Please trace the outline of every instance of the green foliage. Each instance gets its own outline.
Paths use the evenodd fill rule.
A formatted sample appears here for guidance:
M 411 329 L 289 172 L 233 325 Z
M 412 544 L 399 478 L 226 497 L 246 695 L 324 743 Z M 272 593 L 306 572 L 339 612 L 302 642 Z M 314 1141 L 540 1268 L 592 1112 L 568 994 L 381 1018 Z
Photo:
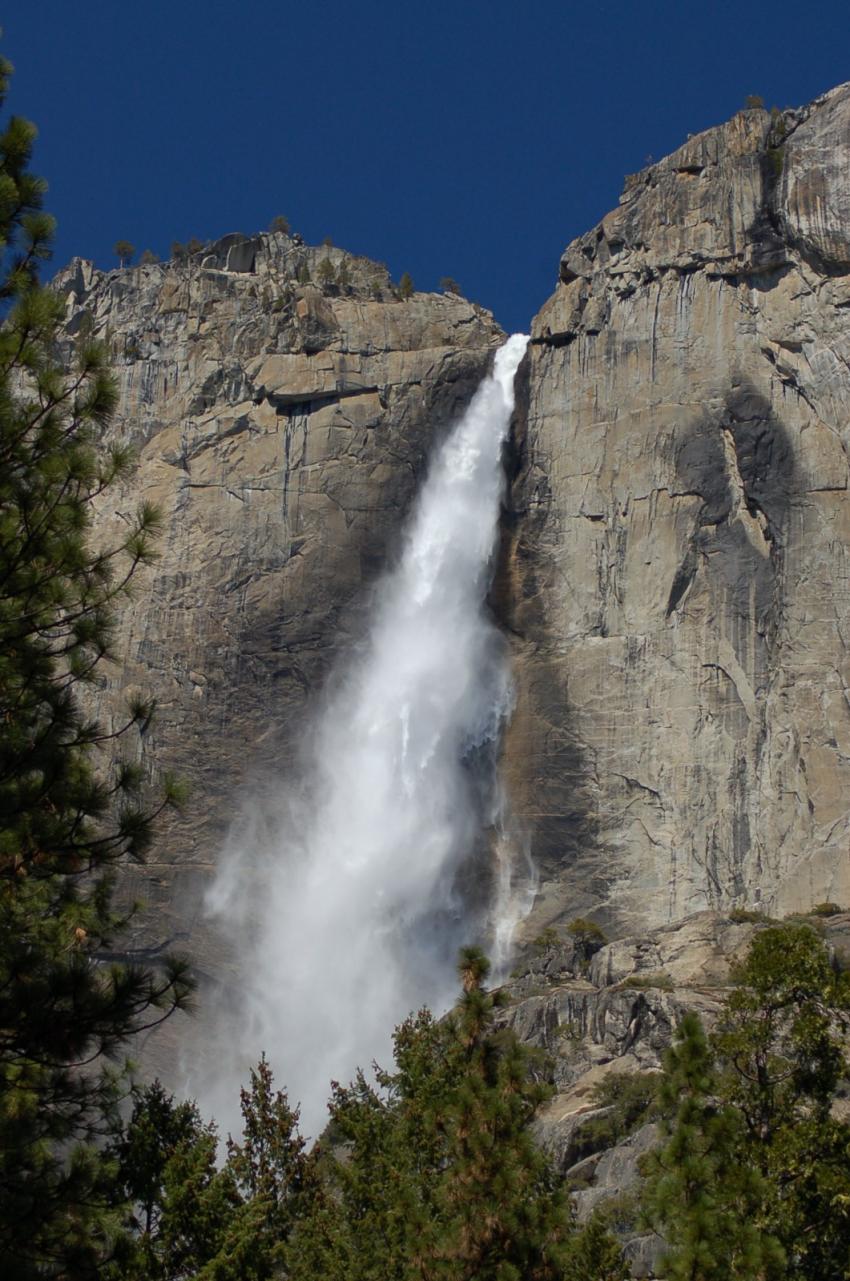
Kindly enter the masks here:
M 580 967 L 586 970 L 594 954 L 601 949 L 608 941 L 604 932 L 598 924 L 582 917 L 572 919 L 566 930 L 576 946 L 576 954 Z
M 787 1277 L 799 1281 L 843 1281 L 847 1274 L 850 1227 L 850 1127 L 835 1116 L 833 1106 L 846 1069 L 846 1041 L 850 1003 L 850 978 L 836 971 L 824 943 L 809 924 L 788 923 L 761 931 L 753 941 L 746 959 L 732 974 L 736 985 L 727 1000 L 709 1044 L 695 1014 L 684 1018 L 666 1063 L 662 1099 L 669 1142 L 652 1162 L 647 1191 L 647 1217 L 671 1245 L 670 1277 Z
M 340 263 L 336 278 L 337 283 L 342 290 L 346 292 L 351 288 L 351 275 L 346 261 L 344 257 Z
M 139 261 L 141 265 L 153 265 L 159 263 L 160 260 L 158 255 L 150 249 L 145 249 L 141 255 Z
M 172 259 L 177 263 L 181 263 L 185 262 L 188 255 L 187 247 L 184 243 L 174 240 L 170 247 L 170 254 Z
M 783 1276 L 784 1255 L 776 1238 L 762 1228 L 760 1216 L 767 1189 L 761 1174 L 739 1158 L 745 1134 L 742 1119 L 734 1108 L 715 1103 L 717 1083 L 714 1059 L 699 1018 L 689 1011 L 681 1021 L 672 1045 L 665 1055 L 661 1098 L 666 1143 L 648 1159 L 645 1210 L 648 1224 L 663 1236 L 669 1248 L 662 1266 L 669 1281 L 753 1281 Z
M 758 934 L 743 965 L 734 974 L 737 986 L 729 998 L 713 1039 L 723 1069 L 722 1084 L 724 1095 L 742 1118 L 748 1142 L 748 1157 L 769 1186 L 766 1214 L 793 1264 L 793 1275 L 822 1280 L 846 1275 L 846 1243 L 850 1236 L 850 1127 L 832 1117 L 832 1109 L 838 1086 L 846 1071 L 846 1035 L 850 1002 L 850 977 L 835 971 L 824 943 L 810 925 L 784 924 Z
M 814 1109 L 826 1116 L 844 1067 L 844 1049 L 837 1032 L 850 1010 L 850 980 L 834 972 L 825 945 L 807 925 L 786 924 L 765 930 L 754 938 L 746 961 L 732 973 L 737 986 L 729 997 L 715 1037 L 716 1047 L 729 1066 L 727 1085 L 732 1100 L 743 1110 L 751 1134 L 769 1141 L 776 1125 L 800 1120 Z
M 626 1281 L 630 1274 L 629 1269 L 620 1246 L 610 1230 L 606 1216 L 602 1213 L 595 1213 L 581 1228 L 577 1229 L 570 1243 L 569 1257 L 564 1272 L 565 1281 Z
M 763 96 L 750 94 L 746 96 L 744 106 L 746 110 L 751 110 L 756 109 L 763 110 L 765 107 Z
M 451 1017 L 438 1023 L 424 1010 L 395 1030 L 395 1070 L 378 1072 L 374 1086 L 360 1072 L 350 1087 L 334 1086 L 327 1142 L 307 1154 L 285 1096 L 275 1092 L 268 1064 L 262 1059 L 242 1097 L 243 1133 L 240 1143 L 229 1139 L 224 1166 L 215 1169 L 215 1129 L 202 1123 L 193 1105 L 175 1103 L 158 1084 L 138 1092 L 130 1122 L 107 1156 L 118 1169 L 115 1204 L 133 1206 L 113 1260 L 102 1275 L 110 1281 L 176 1281 L 189 1275 L 207 1281 L 261 1281 L 284 1275 L 292 1281 L 408 1281 L 417 1276 L 449 1281 L 619 1281 L 624 1275 L 621 1252 L 600 1219 L 575 1230 L 563 1187 L 531 1137 L 530 1124 L 547 1088 L 529 1081 L 527 1057 L 514 1036 L 496 1027 L 497 998 L 483 989 L 489 966 L 481 952 L 467 948 L 461 956 L 462 995 Z
M 449 293 L 460 296 L 462 295 L 462 291 L 461 287 L 455 279 L 449 276 L 443 276 L 440 281 L 440 288 L 445 293 Z
M 402 300 L 409 300 L 413 295 L 415 290 L 413 281 L 409 273 L 405 271 L 402 276 L 399 282 L 398 291 L 399 295 Z
M 119 264 L 122 268 L 130 264 L 135 254 L 135 247 L 129 242 L 125 240 L 120 240 L 115 243 L 113 251 L 119 260 Z
M 249 1249 L 253 1260 L 251 1275 L 255 1277 L 271 1276 L 283 1244 L 289 1237 L 304 1202 L 313 1192 L 314 1168 L 305 1153 L 305 1143 L 298 1133 L 298 1110 L 290 1108 L 285 1093 L 274 1091 L 271 1069 L 263 1056 L 256 1070 L 252 1070 L 250 1090 L 241 1090 L 241 1107 L 243 1119 L 243 1139 L 241 1144 L 228 1140 L 225 1170 L 231 1175 L 242 1202 L 242 1209 L 229 1233 L 229 1239 L 235 1243 L 241 1235 L 245 1243 L 241 1250 L 243 1257 Z
M 113 1142 L 109 1153 L 117 1163 L 116 1189 L 119 1193 L 119 1203 L 128 1203 L 132 1207 L 130 1223 L 146 1238 L 153 1238 L 161 1216 L 166 1165 L 180 1146 L 197 1141 L 205 1129 L 194 1103 L 176 1103 L 157 1080 L 151 1086 L 135 1089 L 132 1113 L 126 1127 Z
M 483 989 L 489 966 L 480 952 L 469 948 L 461 954 L 462 997 L 452 1014 L 439 1024 L 425 1010 L 396 1029 L 394 1072 L 379 1072 L 377 1089 L 360 1074 L 349 1088 L 336 1086 L 331 1106 L 331 1134 L 340 1154 L 324 1158 L 325 1190 L 303 1222 L 296 1227 L 286 1258 L 287 1275 L 295 1281 L 321 1276 L 329 1281 L 407 1281 L 413 1277 L 466 1281 L 546 1281 L 569 1277 L 589 1281 L 617 1281 L 623 1274 L 619 1248 L 600 1224 L 585 1232 L 574 1231 L 563 1187 L 531 1138 L 530 1124 L 548 1088 L 529 1082 L 526 1055 L 514 1036 L 496 1025 L 497 998 Z
M 195 255 L 201 253 L 205 248 L 205 243 L 198 238 L 193 236 L 189 240 L 186 245 L 186 250 L 188 255 Z
M 670 975 L 663 971 L 640 973 L 627 976 L 618 986 L 622 988 L 631 988 L 639 990 L 650 990 L 655 989 L 669 991 L 674 990 L 674 984 Z
M 290 224 L 288 219 L 282 215 L 276 215 L 271 221 L 269 225 L 269 232 L 289 235 L 290 232 Z
M 780 145 L 768 149 L 768 162 L 772 176 L 776 179 L 780 178 L 784 167 L 784 146 Z
M 133 1206 L 108 1279 L 122 1281 L 172 1281 L 189 1275 L 211 1281 L 262 1281 L 278 1274 L 283 1250 L 296 1219 L 315 1192 L 315 1158 L 308 1158 L 297 1130 L 297 1112 L 290 1109 L 284 1094 L 275 1091 L 269 1065 L 264 1058 L 251 1074 L 250 1088 L 241 1092 L 243 1131 L 241 1144 L 229 1138 L 225 1163 L 217 1167 L 215 1127 L 203 1124 L 194 1104 L 176 1104 L 158 1083 L 137 1093 L 134 1111 L 125 1132 L 110 1152 L 118 1163 L 117 1194 Z
M 608 1075 L 594 1089 L 594 1103 L 605 1111 L 587 1119 L 578 1130 L 574 1140 L 575 1162 L 615 1146 L 646 1123 L 658 1117 L 658 1094 L 660 1079 L 657 1073 L 624 1072 Z
M 756 923 L 768 923 L 771 918 L 763 912 L 756 909 L 734 908 L 729 911 L 729 920 L 733 923 L 737 924 Z
M 333 242 L 332 238 L 328 234 L 322 239 L 321 244 L 322 246 L 328 248 L 333 247 Z
M 811 914 L 817 917 L 829 917 L 840 914 L 845 910 L 838 904 L 830 901 L 826 901 L 815 905 L 811 910 Z
M 320 286 L 324 288 L 335 283 L 336 279 L 336 273 L 333 264 L 329 258 L 325 257 L 320 262 L 317 271 L 317 279 Z
M 131 736 L 152 712 L 140 702 L 128 711 L 126 723 L 109 734 L 81 711 L 77 692 L 96 679 L 98 662 L 110 651 L 113 603 L 128 591 L 136 567 L 150 559 L 159 516 L 148 504 L 127 516 L 127 532 L 119 546 L 94 552 L 86 540 L 92 503 L 129 465 L 127 450 L 100 444 L 117 399 L 102 349 L 81 331 L 70 374 L 55 357 L 64 301 L 37 284 L 36 267 L 48 253 L 53 223 L 40 209 L 44 185 L 27 172 L 35 129 L 14 117 L 0 138 L 0 241 L 3 247 L 2 292 L 7 310 L 0 336 L 0 1253 L 7 1276 L 95 1275 L 117 1225 L 112 1200 L 113 1163 L 102 1158 L 95 1145 L 116 1123 L 123 1088 L 119 1058 L 125 1040 L 186 1002 L 190 989 L 184 962 L 167 960 L 155 971 L 100 959 L 114 948 L 125 919 L 111 907 L 111 868 L 124 855 L 141 857 L 151 837 L 151 814 L 142 802 L 140 770 L 127 759 L 110 774 L 94 769 L 93 749 Z M 4 96 L 11 67 L 0 59 L 0 97 Z
M 297 279 L 298 283 L 304 285 L 310 283 L 310 274 L 309 267 L 306 261 L 303 261 L 299 267 L 297 275 Z

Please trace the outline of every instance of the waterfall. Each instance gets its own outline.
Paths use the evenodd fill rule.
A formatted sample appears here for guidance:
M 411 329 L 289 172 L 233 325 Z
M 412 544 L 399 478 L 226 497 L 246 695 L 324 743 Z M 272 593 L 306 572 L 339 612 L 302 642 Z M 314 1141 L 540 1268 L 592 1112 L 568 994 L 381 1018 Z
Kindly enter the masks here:
M 191 1081 L 226 1131 L 238 1104 L 236 1083 L 263 1049 L 292 1102 L 300 1102 L 304 1131 L 315 1136 L 323 1127 L 330 1079 L 349 1080 L 356 1067 L 389 1060 L 391 1029 L 423 1003 L 440 1013 L 454 997 L 456 949 L 474 938 L 481 921 L 468 916 L 468 893 L 457 884 L 481 836 L 482 820 L 496 824 L 498 805 L 493 787 L 490 814 L 482 814 L 480 764 L 489 759 L 491 775 L 501 723 L 510 710 L 511 690 L 503 638 L 485 613 L 503 484 L 501 451 L 514 404 L 513 382 L 528 339 L 516 334 L 496 353 L 493 371 L 481 384 L 464 415 L 436 453 L 412 513 L 397 564 L 378 587 L 367 642 L 336 676 L 312 731 L 308 776 L 290 787 L 282 765 L 282 796 L 273 813 L 255 814 L 226 853 L 210 897 L 210 909 L 228 924 L 238 956 L 238 1005 L 213 1047 L 215 1084 Z M 517 906 L 504 833 L 500 834 L 490 907 L 492 944 L 505 954 Z

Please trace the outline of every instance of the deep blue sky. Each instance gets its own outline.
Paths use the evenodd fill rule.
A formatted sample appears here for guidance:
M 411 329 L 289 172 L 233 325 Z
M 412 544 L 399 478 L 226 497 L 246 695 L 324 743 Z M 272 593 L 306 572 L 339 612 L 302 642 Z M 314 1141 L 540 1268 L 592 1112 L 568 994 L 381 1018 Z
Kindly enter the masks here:
M 119 237 L 166 255 L 171 241 L 260 229 L 279 211 L 312 243 L 330 234 L 335 244 L 386 261 L 396 278 L 408 269 L 419 288 L 435 288 L 441 275 L 452 275 L 508 328 L 524 328 L 554 286 L 561 249 L 616 203 L 624 175 L 737 111 L 747 94 L 761 94 L 768 105 L 798 105 L 850 76 L 850 8 L 846 0 L 750 2 L 490 0 L 244 0 L 238 5 L 209 0 L 149 0 L 140 6 L 107 0 L 21 0 L 4 19 L 3 50 L 16 66 L 8 108 L 33 120 L 41 130 L 34 168 L 50 181 L 47 206 L 59 219 L 55 266 L 77 253 L 113 266 L 112 246 Z

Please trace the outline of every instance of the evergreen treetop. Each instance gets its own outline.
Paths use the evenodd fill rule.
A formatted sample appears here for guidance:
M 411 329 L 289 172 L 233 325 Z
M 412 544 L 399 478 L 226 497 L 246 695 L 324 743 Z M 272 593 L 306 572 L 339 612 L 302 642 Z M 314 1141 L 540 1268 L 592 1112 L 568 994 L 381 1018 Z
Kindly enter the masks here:
M 119 261 L 119 266 L 124 267 L 130 264 L 135 254 L 135 248 L 128 240 L 118 240 L 114 246 L 114 252 Z
M 120 1054 L 128 1036 L 160 1020 L 188 999 L 190 987 L 184 962 L 168 961 L 157 971 L 105 960 L 124 921 L 111 907 L 111 868 L 124 856 L 141 857 L 150 839 L 152 815 L 142 801 L 140 772 L 131 759 L 120 759 L 112 773 L 97 767 L 96 749 L 129 736 L 150 716 L 151 707 L 137 700 L 120 729 L 108 734 L 82 710 L 78 694 L 110 651 L 113 603 L 128 590 L 135 568 L 150 557 L 159 516 L 147 503 L 128 516 L 127 534 L 118 546 L 94 551 L 87 541 L 92 503 L 130 464 L 126 449 L 101 444 L 117 398 L 101 348 L 81 334 L 73 372 L 67 373 L 56 356 L 63 301 L 37 282 L 37 264 L 47 256 L 54 223 L 40 210 L 44 184 L 28 172 L 35 129 L 14 116 L 0 136 L 0 287 L 7 309 L 0 333 L 0 1255 L 10 1276 L 95 1275 L 114 1227 L 108 1208 L 110 1168 L 92 1144 L 114 1125 L 121 1086 Z M 4 100 L 11 68 L 0 63 L 0 97 Z M 160 804 L 177 798 L 168 788 Z
M 645 1201 L 648 1220 L 669 1242 L 668 1272 L 673 1281 L 763 1280 L 776 1276 L 795 1281 L 845 1281 L 850 1265 L 850 1128 L 834 1111 L 841 1080 L 847 1076 L 847 1024 L 850 1001 L 849 977 L 837 969 L 823 941 L 810 926 L 790 923 L 758 932 L 744 961 L 733 971 L 734 984 L 710 1039 L 693 1012 L 684 1016 L 667 1057 L 661 1097 L 666 1143 L 649 1161 Z

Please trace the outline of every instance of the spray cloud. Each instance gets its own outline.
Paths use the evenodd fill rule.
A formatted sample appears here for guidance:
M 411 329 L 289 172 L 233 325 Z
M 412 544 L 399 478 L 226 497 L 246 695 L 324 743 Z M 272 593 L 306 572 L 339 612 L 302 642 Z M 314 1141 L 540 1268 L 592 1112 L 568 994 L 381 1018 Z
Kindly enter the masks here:
M 479 838 L 482 815 L 470 759 L 492 750 L 510 705 L 510 684 L 502 639 L 482 608 L 490 577 L 502 487 L 501 450 L 514 404 L 513 379 L 528 340 L 516 334 L 496 354 L 494 368 L 435 457 L 413 511 L 399 561 L 378 589 L 366 645 L 341 675 L 314 728 L 308 776 L 269 814 L 259 816 L 226 853 L 210 897 L 211 910 L 237 926 L 239 1032 L 229 1015 L 227 1041 L 239 1044 L 229 1071 L 223 1038 L 216 1038 L 214 1085 L 192 1082 L 225 1129 L 234 1120 L 238 1081 L 263 1049 L 293 1102 L 301 1102 L 303 1130 L 315 1136 L 322 1127 L 330 1079 L 348 1080 L 356 1067 L 387 1059 L 392 1027 L 423 1003 L 440 1012 L 454 996 L 456 951 L 473 933 L 457 879 Z M 510 932 L 511 881 L 502 864 L 495 882 L 494 941 L 503 947 Z

